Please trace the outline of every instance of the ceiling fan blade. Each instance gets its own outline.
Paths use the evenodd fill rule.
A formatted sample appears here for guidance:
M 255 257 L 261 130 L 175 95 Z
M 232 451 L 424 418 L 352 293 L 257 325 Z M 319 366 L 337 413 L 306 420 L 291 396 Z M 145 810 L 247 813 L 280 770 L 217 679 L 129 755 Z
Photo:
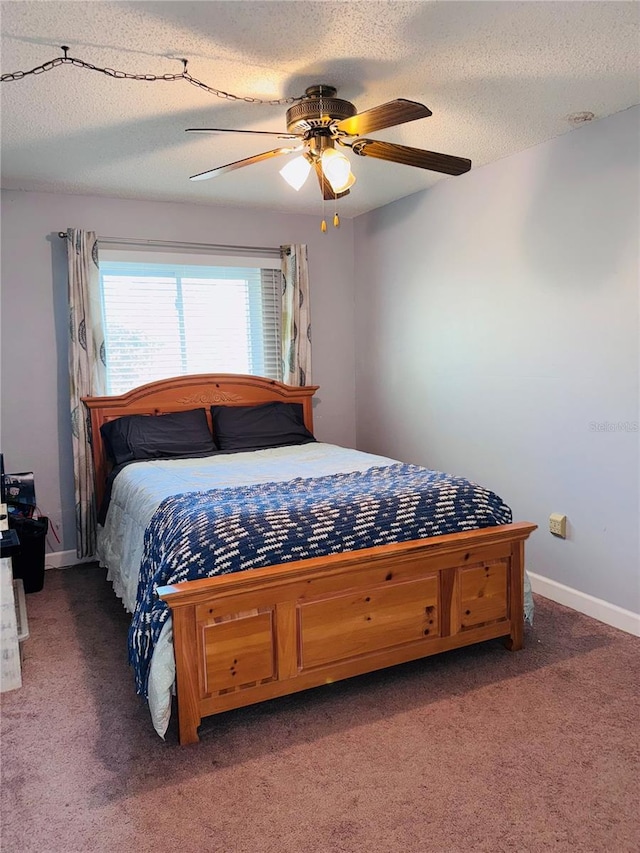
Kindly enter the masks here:
M 282 155 L 289 154 L 303 149 L 303 145 L 294 147 L 285 147 L 279 148 L 237 161 L 191 176 L 190 180 L 195 181 L 208 179 L 227 172 L 265 160 Z
M 325 200 L 333 200 L 337 198 L 341 198 L 349 194 L 350 190 L 348 188 L 346 191 L 336 194 L 333 190 L 329 182 L 326 178 L 320 160 L 315 160 L 314 165 L 320 187 Z
M 385 142 L 368 139 L 357 139 L 351 146 L 354 153 L 379 159 L 452 175 L 459 175 L 471 170 L 471 160 L 463 158 Z
M 399 99 L 380 105 L 341 121 L 336 124 L 336 129 L 347 134 L 358 136 L 422 118 L 431 116 L 432 112 L 425 106 L 417 102 L 404 99 Z
M 279 133 L 275 132 L 261 131 L 245 130 L 222 128 L 187 128 L 184 132 L 201 133 L 236 133 L 251 134 L 275 136 L 275 137 L 285 139 L 292 139 L 301 138 L 301 135 L 297 134 Z

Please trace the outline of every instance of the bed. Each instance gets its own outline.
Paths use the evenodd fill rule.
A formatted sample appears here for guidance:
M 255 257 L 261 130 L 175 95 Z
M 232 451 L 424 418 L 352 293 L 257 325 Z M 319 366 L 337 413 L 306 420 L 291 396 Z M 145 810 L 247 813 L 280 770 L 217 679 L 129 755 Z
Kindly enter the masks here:
M 500 637 L 512 652 L 522 647 L 524 619 L 524 543 L 536 525 L 510 522 L 510 512 L 493 493 L 482 492 L 497 499 L 482 527 L 428 535 L 423 531 L 449 529 L 438 503 L 439 527 L 415 526 L 420 535 L 391 542 L 386 534 L 356 540 L 350 534 L 363 523 L 360 515 L 344 521 L 343 537 L 322 549 L 334 530 L 318 532 L 317 519 L 293 551 L 274 550 L 278 560 L 262 555 L 261 536 L 245 537 L 260 559 L 248 570 L 198 577 L 207 568 L 200 553 L 180 563 L 187 539 L 200 523 L 204 498 L 221 527 L 223 548 L 237 552 L 228 535 L 239 514 L 268 492 L 281 503 L 269 511 L 271 520 L 265 540 L 274 532 L 273 518 L 298 502 L 306 507 L 310 491 L 320 489 L 324 511 L 331 513 L 336 497 L 356 486 L 363 491 L 358 512 L 370 511 L 369 497 L 388 484 L 423 476 L 448 477 L 394 461 L 313 441 L 312 402 L 317 386 L 293 387 L 259 377 L 235 375 L 196 375 L 156 381 L 116 397 L 84 398 L 90 417 L 97 500 L 100 506 L 110 488 L 114 491 L 99 534 L 109 537 L 98 553 L 117 592 L 134 615 L 129 641 L 135 658 L 143 646 L 148 659 L 146 674 L 162 683 L 165 695 L 174 673 L 180 744 L 198 742 L 198 727 L 204 717 L 460 647 Z M 139 420 L 128 416 L 172 416 L 203 410 L 209 428 L 223 433 L 224 416 L 263 411 L 271 406 L 297 410 L 301 429 L 312 437 L 296 446 L 266 447 L 246 452 L 232 444 L 225 454 L 203 452 L 189 459 L 130 461 L 114 479 L 107 425 Z M 129 547 L 125 521 L 137 529 L 138 545 Z M 123 565 L 138 563 L 142 547 L 144 555 L 140 575 Z M 176 545 L 170 559 L 166 557 L 171 536 Z M 149 652 L 146 636 L 152 629 L 156 632 Z M 234 495 L 234 511 L 227 510 L 227 496 Z M 305 546 L 319 539 L 320 550 Z M 175 481 L 175 495 L 164 481 Z M 139 612 L 145 597 L 148 610 Z

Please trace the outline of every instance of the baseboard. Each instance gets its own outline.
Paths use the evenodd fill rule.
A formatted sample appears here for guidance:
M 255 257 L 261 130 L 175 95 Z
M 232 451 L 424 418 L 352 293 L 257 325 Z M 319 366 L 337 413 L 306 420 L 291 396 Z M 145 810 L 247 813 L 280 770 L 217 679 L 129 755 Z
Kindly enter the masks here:
M 640 637 L 640 614 L 638 614 L 566 586 L 548 578 L 528 572 L 533 592 L 614 627 Z
M 69 550 L 67 551 L 58 551 L 45 553 L 45 569 L 63 568 L 90 562 L 95 562 L 95 557 L 89 558 L 78 558 L 75 550 Z

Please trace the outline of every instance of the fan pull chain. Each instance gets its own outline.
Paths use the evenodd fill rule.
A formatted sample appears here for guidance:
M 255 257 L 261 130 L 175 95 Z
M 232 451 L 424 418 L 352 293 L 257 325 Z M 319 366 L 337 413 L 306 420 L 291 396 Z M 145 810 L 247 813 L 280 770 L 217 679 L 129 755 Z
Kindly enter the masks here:
M 327 225 L 325 215 L 325 208 L 324 187 L 322 187 L 322 211 L 321 232 L 326 234 L 327 230 Z M 323 107 L 322 86 L 320 86 L 319 91 L 320 122 L 322 124 L 323 112 Z
M 336 229 L 340 227 L 340 219 L 337 210 L 337 195 L 334 195 L 334 210 L 333 225 Z M 325 200 L 323 194 L 322 205 L 322 213 L 321 232 L 326 234 L 327 230 L 327 224 L 325 214 Z

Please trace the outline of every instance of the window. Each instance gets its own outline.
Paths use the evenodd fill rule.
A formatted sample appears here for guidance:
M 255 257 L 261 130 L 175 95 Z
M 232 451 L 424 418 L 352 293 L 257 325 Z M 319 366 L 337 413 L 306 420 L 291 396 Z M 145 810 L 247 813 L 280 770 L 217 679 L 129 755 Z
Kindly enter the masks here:
M 119 394 L 145 383 L 172 376 L 197 373 L 239 373 L 281 378 L 280 336 L 282 277 L 279 258 L 238 258 L 184 255 L 172 256 L 162 253 L 121 252 L 100 249 L 100 279 L 105 327 L 107 394 Z

